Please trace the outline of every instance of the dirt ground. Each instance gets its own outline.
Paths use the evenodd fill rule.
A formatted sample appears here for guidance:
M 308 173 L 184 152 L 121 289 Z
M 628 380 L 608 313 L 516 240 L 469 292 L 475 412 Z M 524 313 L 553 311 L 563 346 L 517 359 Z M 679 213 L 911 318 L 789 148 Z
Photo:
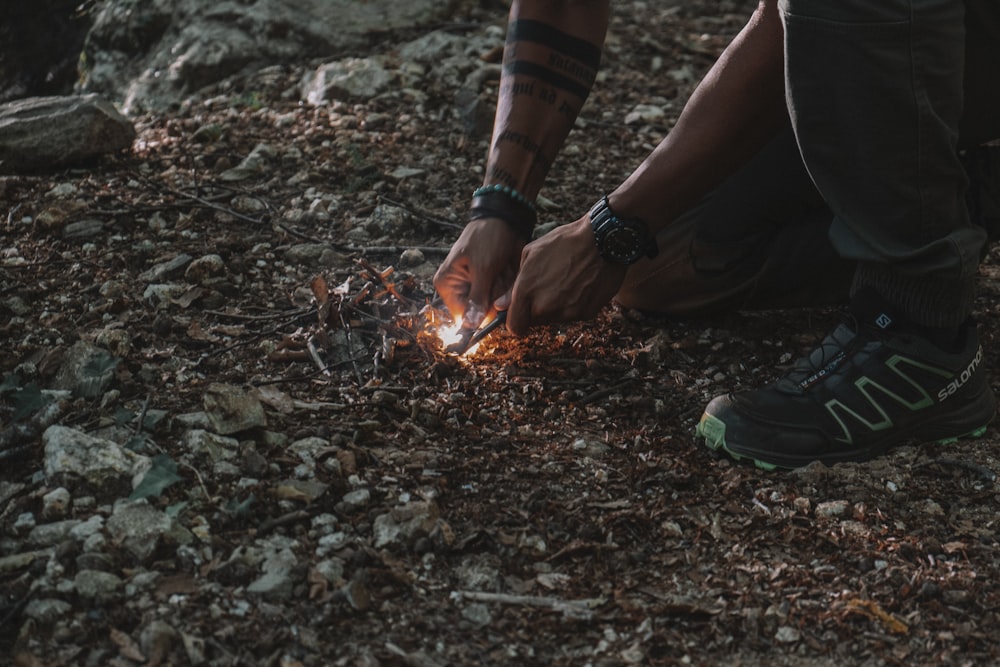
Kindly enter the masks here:
M 997 433 L 943 447 L 906 446 L 872 462 L 771 473 L 716 456 L 694 440 L 693 427 L 710 397 L 770 380 L 838 320 L 835 309 L 740 313 L 695 322 L 660 321 L 610 307 L 594 322 L 541 329 L 520 341 L 502 330 L 462 360 L 444 354 L 432 330 L 437 305 L 429 278 L 457 233 L 469 194 L 479 183 L 488 136 L 470 135 L 452 111 L 453 91 L 431 88 L 419 103 L 403 92 L 315 109 L 290 96 L 304 69 L 286 66 L 220 87 L 169 114 L 140 118 L 134 152 L 71 171 L 0 179 L 0 332 L 7 351 L 0 359 L 5 385 L 0 425 L 9 430 L 25 417 L 15 399 L 29 383 L 52 388 L 69 347 L 82 339 L 113 356 L 113 384 L 99 397 L 70 399 L 58 422 L 87 432 L 123 425 L 135 450 L 175 461 L 181 482 L 148 499 L 198 537 L 194 545 L 161 549 L 141 563 L 121 545 L 107 544 L 107 569 L 134 587 L 106 602 L 56 591 L 72 608 L 51 625 L 24 616 L 34 580 L 54 566 L 38 560 L 0 570 L 0 663 L 24 665 L 759 665 L 987 665 L 1000 661 L 1000 557 L 998 551 Z M 749 14 L 752 3 L 627 3 L 615 14 L 602 77 L 544 191 L 543 222 L 567 222 L 621 180 L 666 133 L 693 86 Z M 241 432 L 234 474 L 182 444 L 211 386 L 238 386 L 264 404 L 267 424 Z M 27 549 L 11 529 L 25 511 L 38 514 L 47 491 L 40 436 L 9 442 L 0 461 L 0 480 L 17 485 L 0 514 L 4 557 Z M 251 545 L 281 538 L 294 559 L 286 589 L 267 597 L 247 591 L 262 572 L 234 556 Z M 989 367 L 998 368 L 998 271 L 992 257 L 984 264 L 977 306 Z M 237 182 L 221 178 L 263 142 L 276 150 L 265 170 Z M 496 7 L 477 9 L 448 29 L 460 33 L 504 22 Z M 289 444 L 308 438 L 326 441 L 305 477 Z M 653 99 L 669 113 L 657 122 L 625 123 L 628 113 Z M 72 512 L 77 520 L 108 512 L 114 496 Z M 77 551 L 55 554 L 71 580 Z M 378 38 L 371 53 L 392 49 L 393 39 Z

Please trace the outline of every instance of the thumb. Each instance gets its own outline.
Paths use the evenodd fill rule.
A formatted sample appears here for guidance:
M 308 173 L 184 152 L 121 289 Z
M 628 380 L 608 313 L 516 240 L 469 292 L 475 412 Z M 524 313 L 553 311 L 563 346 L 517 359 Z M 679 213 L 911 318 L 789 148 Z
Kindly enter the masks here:
M 512 292 L 513 291 L 509 290 L 500 297 L 495 300 L 493 306 L 498 311 L 506 310 L 509 308 L 512 298 Z

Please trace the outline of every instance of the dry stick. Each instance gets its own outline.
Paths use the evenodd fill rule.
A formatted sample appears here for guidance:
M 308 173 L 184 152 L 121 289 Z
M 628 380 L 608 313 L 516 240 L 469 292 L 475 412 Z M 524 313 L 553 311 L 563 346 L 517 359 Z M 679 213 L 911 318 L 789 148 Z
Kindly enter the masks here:
M 207 310 L 201 311 L 207 314 L 240 320 L 251 321 L 265 321 L 279 319 L 284 317 L 288 317 L 290 313 L 294 313 L 295 318 L 302 317 L 307 314 L 311 314 L 311 307 L 305 307 L 264 315 L 250 315 L 239 313 L 230 313 L 222 311 L 212 310 Z
M 353 349 L 353 339 L 350 327 L 344 318 L 343 309 L 338 309 L 338 315 L 342 325 L 344 328 L 349 350 Z M 359 385 L 363 385 L 364 383 L 361 376 L 360 370 L 353 355 L 350 360 L 351 362 Z
M 563 612 L 578 613 L 589 613 L 596 607 L 604 603 L 603 599 L 567 600 L 545 596 L 516 595 L 478 591 L 458 591 L 456 594 L 467 599 L 482 602 L 494 602 L 504 604 L 531 606 L 545 608 Z
M 584 397 L 578 402 L 582 405 L 585 405 L 594 402 L 610 395 L 621 389 L 625 388 L 633 382 L 633 379 L 627 379 L 627 380 L 612 386 L 599 389 Z
M 207 501 L 212 502 L 212 497 L 209 493 L 201 475 L 199 471 L 193 466 L 183 461 L 180 461 L 180 464 L 190 469 L 195 475 L 204 494 Z
M 304 520 L 311 518 L 310 512 L 303 510 L 297 510 L 268 520 L 261 523 L 257 530 L 258 534 L 269 532 L 279 526 Z
M 310 337 L 307 341 L 307 348 L 310 355 L 319 370 L 320 373 L 329 376 L 330 374 L 327 368 L 327 365 L 320 356 L 314 342 L 314 338 Z
M 138 436 L 141 432 L 143 428 L 143 423 L 148 411 L 151 396 L 147 395 L 144 401 L 133 432 L 133 436 Z
M 247 345 L 262 338 L 279 332 L 287 325 L 295 322 L 299 319 L 303 318 L 308 315 L 312 316 L 311 309 L 299 312 L 293 317 L 268 330 L 255 333 L 250 338 L 236 342 L 207 354 L 202 357 L 214 357 L 223 354 L 228 351 Z
M 440 219 L 418 210 L 402 202 L 397 201 L 383 195 L 381 195 L 380 200 L 402 209 L 423 220 L 429 222 L 446 227 L 460 230 L 464 229 L 465 225 L 452 222 Z

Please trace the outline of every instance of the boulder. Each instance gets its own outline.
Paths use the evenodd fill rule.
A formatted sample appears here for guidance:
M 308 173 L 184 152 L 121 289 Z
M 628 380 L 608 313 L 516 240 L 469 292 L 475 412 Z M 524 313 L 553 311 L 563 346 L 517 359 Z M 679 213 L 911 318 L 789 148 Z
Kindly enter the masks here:
M 198 90 L 231 76 L 273 65 L 332 55 L 365 45 L 373 34 L 401 28 L 420 27 L 451 18 L 459 0 L 415 0 L 404 3 L 386 0 L 255 0 L 208 2 L 202 0 L 109 0 L 101 6 L 88 37 L 81 60 L 81 90 L 99 92 L 121 102 L 126 114 L 165 110 Z
M 60 96 L 27 98 L 0 105 L 0 173 L 16 173 L 61 167 L 85 161 L 104 154 L 120 151 L 130 147 L 136 135 L 133 125 L 117 111 L 111 103 L 95 94 L 78 96 Z

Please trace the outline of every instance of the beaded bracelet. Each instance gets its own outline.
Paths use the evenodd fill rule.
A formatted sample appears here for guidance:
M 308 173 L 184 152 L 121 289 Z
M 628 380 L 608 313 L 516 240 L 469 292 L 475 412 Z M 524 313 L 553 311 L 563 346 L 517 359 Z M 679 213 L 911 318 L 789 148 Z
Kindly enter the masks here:
M 493 185 L 478 187 L 473 193 L 473 198 L 492 193 L 499 193 L 508 196 L 516 202 L 523 204 L 530 208 L 534 212 L 536 209 L 534 203 L 525 196 L 512 187 L 498 184 Z

